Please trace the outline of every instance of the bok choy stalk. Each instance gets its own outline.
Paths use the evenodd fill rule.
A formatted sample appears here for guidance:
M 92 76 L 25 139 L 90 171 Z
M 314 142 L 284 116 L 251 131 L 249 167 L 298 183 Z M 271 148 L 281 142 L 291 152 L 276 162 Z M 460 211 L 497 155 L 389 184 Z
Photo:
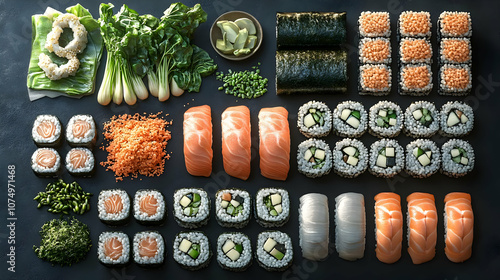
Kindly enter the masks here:
M 153 96 L 157 95 L 160 101 L 166 101 L 171 95 L 178 96 L 182 95 L 185 90 L 198 92 L 202 81 L 201 77 L 207 76 L 216 70 L 217 66 L 210 57 L 207 52 L 191 43 L 192 36 L 197 27 L 207 19 L 207 15 L 198 4 L 191 8 L 181 3 L 173 3 L 165 12 L 158 26 L 153 32 L 153 42 L 157 45 L 158 55 L 155 66 L 155 70 L 151 68 L 148 74 L 148 84 Z
M 157 28 L 159 20 L 151 15 L 144 15 L 140 16 L 137 12 L 123 5 L 117 14 L 113 15 L 113 4 L 100 4 L 100 16 L 99 21 L 101 34 L 104 40 L 107 50 L 107 58 L 104 78 L 98 93 L 98 102 L 103 105 L 107 105 L 112 101 L 118 105 L 124 100 L 127 104 L 132 105 L 136 103 L 137 98 L 145 100 L 148 96 L 148 92 L 142 79 L 148 72 L 151 67 L 151 61 L 156 61 L 157 51 L 152 40 L 153 30 Z

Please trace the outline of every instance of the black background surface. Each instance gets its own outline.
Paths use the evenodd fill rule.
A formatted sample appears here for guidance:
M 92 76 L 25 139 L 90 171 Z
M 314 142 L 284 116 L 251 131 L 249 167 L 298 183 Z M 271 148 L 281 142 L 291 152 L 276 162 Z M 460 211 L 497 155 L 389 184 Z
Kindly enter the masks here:
M 497 109 L 499 105 L 500 79 L 497 64 L 499 60 L 500 36 L 498 17 L 500 2 L 496 1 L 260 1 L 233 0 L 200 1 L 209 19 L 196 30 L 194 42 L 209 52 L 222 71 L 247 69 L 261 61 L 262 75 L 270 80 L 268 93 L 256 100 L 240 100 L 217 91 L 220 84 L 213 75 L 204 79 L 200 93 L 187 93 L 178 98 L 172 97 L 164 104 L 152 97 L 133 106 L 100 106 L 96 100 L 96 94 L 78 100 L 67 98 L 45 99 L 29 102 L 26 86 L 26 78 L 31 48 L 31 15 L 43 12 L 48 5 L 61 11 L 77 2 L 61 0 L 47 1 L 0 1 L 0 152 L 0 279 L 27 279 L 227 279 L 231 278 L 252 279 L 362 279 L 366 278 L 381 279 L 500 279 L 500 225 L 497 218 L 500 213 L 498 163 L 500 157 Z M 452 179 L 438 173 L 427 179 L 410 179 L 404 172 L 392 180 L 377 178 L 366 172 L 355 179 L 344 179 L 332 173 L 320 179 L 309 179 L 297 172 L 295 154 L 297 145 L 305 139 L 296 128 L 296 112 L 301 104 L 314 99 L 326 102 L 332 110 L 340 101 L 353 100 L 362 102 L 367 110 L 383 97 L 360 97 L 356 90 L 356 55 L 357 47 L 356 22 L 361 11 L 390 11 L 391 16 L 393 56 L 393 90 L 387 99 L 397 102 L 403 110 L 414 100 L 432 100 L 438 108 L 449 100 L 466 100 L 475 110 L 475 128 L 467 138 L 476 150 L 476 167 L 472 173 L 461 179 Z M 58 217 L 42 209 L 37 209 L 33 197 L 53 180 L 37 178 L 30 169 L 30 157 L 36 147 L 31 140 L 31 125 L 38 114 L 55 114 L 65 125 L 73 114 L 92 114 L 97 123 L 99 132 L 98 145 L 103 146 L 102 124 L 115 114 L 143 112 L 155 113 L 160 111 L 170 114 L 172 138 L 166 147 L 172 157 L 165 165 L 165 173 L 159 177 L 135 179 L 128 178 L 117 184 L 112 173 L 99 166 L 94 177 L 85 179 L 73 178 L 66 172 L 61 177 L 68 182 L 75 180 L 93 194 L 91 211 L 77 218 L 90 226 L 93 246 L 85 260 L 70 267 L 53 267 L 35 256 L 31 247 L 41 241 L 38 232 L 43 222 Z M 270 273 L 254 264 L 244 273 L 227 272 L 220 268 L 214 256 L 209 267 L 197 272 L 189 272 L 179 267 L 172 258 L 172 239 L 181 229 L 172 218 L 172 196 L 175 189 L 191 186 L 204 188 L 213 197 L 217 189 L 225 187 L 245 188 L 253 196 L 259 188 L 273 186 L 287 188 L 291 195 L 291 220 L 279 230 L 290 234 L 294 247 L 294 269 L 284 273 Z M 276 11 L 347 11 L 349 61 L 348 72 L 350 78 L 348 92 L 342 95 L 275 96 L 275 15 Z M 402 97 L 397 94 L 396 21 L 403 10 L 430 11 L 432 21 L 432 42 L 435 62 L 437 57 L 436 21 L 442 11 L 471 11 L 473 26 L 473 93 L 467 98 L 442 97 L 437 94 L 437 64 L 433 62 L 434 89 L 428 97 Z M 376 260 L 375 251 L 373 197 L 381 191 L 393 191 L 401 195 L 403 201 L 411 192 L 420 191 L 434 193 L 439 214 L 437 252 L 433 261 L 420 265 L 413 265 L 407 251 L 405 237 L 402 257 L 396 264 L 386 265 Z M 140 225 L 133 220 L 126 226 L 111 228 L 101 223 L 97 216 L 96 203 L 99 190 L 121 187 L 132 196 L 139 188 L 158 188 L 166 195 L 169 216 L 164 226 L 148 228 Z M 143 269 L 132 263 L 125 268 L 111 269 L 100 265 L 96 256 L 96 242 L 101 231 L 122 230 L 132 238 L 134 233 L 149 229 L 159 230 L 166 239 L 166 262 L 160 269 Z M 261 107 L 282 106 L 288 108 L 292 140 L 290 173 L 286 182 L 273 181 L 262 177 L 259 172 L 257 115 Z M 212 23 L 219 15 L 229 10 L 243 10 L 255 16 L 262 23 L 264 38 L 260 51 L 249 59 L 239 62 L 231 62 L 216 55 L 209 42 L 209 30 Z M 227 177 L 222 168 L 220 115 L 227 106 L 246 105 L 251 109 L 253 149 L 252 174 L 247 181 Z M 214 144 L 213 176 L 209 178 L 192 177 L 185 171 L 182 150 L 182 127 L 183 113 L 188 107 L 207 104 L 212 108 Z M 363 193 L 365 197 L 367 220 L 365 258 L 354 262 L 340 259 L 334 249 L 334 197 L 348 191 Z M 301 195 L 310 192 L 324 193 L 329 196 L 331 254 L 325 261 L 316 263 L 302 259 L 298 237 L 298 202 Z M 476 217 L 472 258 L 462 264 L 453 264 L 444 255 L 443 198 L 451 191 L 470 192 Z M 7 165 L 16 165 L 16 273 L 7 272 L 8 237 L 7 224 Z M 171 3 L 167 1 L 125 1 L 141 14 L 150 13 L 159 18 Z M 210 223 L 201 229 L 209 236 L 213 252 L 218 234 L 231 230 L 218 225 L 212 210 Z M 258 232 L 265 230 L 253 220 L 241 231 L 249 235 L 254 247 Z M 84 1 L 83 5 L 97 18 L 100 1 Z M 103 161 L 107 153 L 95 147 L 94 152 L 97 161 Z M 105 53 L 96 79 L 99 87 L 104 71 Z M 360 138 L 367 147 L 377 139 L 367 134 Z M 332 148 L 339 137 L 330 134 L 326 139 Z M 412 140 L 400 135 L 397 139 L 403 147 Z M 63 158 L 69 149 L 65 142 L 58 150 Z M 432 138 L 440 146 L 448 139 L 437 136 Z M 192 6 L 197 2 L 185 0 L 185 4 Z M 122 3 L 114 2 L 118 8 Z

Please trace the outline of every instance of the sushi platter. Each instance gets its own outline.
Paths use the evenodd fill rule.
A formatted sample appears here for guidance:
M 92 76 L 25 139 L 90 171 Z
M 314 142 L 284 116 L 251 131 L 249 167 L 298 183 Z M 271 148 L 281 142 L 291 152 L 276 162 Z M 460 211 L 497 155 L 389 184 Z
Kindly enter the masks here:
M 495 115 L 500 102 L 499 34 L 495 24 L 500 3 L 472 3 L 468 1 L 237 1 L 131 1 L 109 4 L 93 1 L 42 1 L 29 5 L 11 0 L 0 4 L 0 56 L 2 60 L 0 158 L 3 177 L 0 208 L 4 222 L 0 235 L 0 259 L 4 264 L 1 279 L 231 279 L 476 279 L 500 279 L 500 225 L 494 221 L 500 212 L 498 167 L 500 133 Z

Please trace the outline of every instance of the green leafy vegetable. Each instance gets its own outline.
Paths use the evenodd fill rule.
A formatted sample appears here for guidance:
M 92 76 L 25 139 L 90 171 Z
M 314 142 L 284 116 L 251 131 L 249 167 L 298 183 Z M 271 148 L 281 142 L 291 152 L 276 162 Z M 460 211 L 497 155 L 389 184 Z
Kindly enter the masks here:
M 83 260 L 91 248 L 92 244 L 88 227 L 83 223 L 74 218 L 70 219 L 54 219 L 49 221 L 42 226 L 40 233 L 42 239 L 39 247 L 33 246 L 35 253 L 39 258 L 50 262 L 53 264 L 67 265 L 71 266 L 73 264 Z
M 51 32 L 53 19 L 61 14 L 61 12 L 51 9 L 43 15 L 32 15 L 32 49 L 27 80 L 27 85 L 29 89 L 38 90 L 47 90 L 61 92 L 75 96 L 93 94 L 95 78 L 103 49 L 103 41 L 99 31 L 99 27 L 98 23 L 87 10 L 79 4 L 66 9 L 66 13 L 71 13 L 79 17 L 81 22 L 88 32 L 88 41 L 85 50 L 76 56 L 80 61 L 80 66 L 75 75 L 58 80 L 50 80 L 42 69 L 38 65 L 40 53 L 44 53 L 50 57 L 55 64 L 60 65 L 67 63 L 67 59 L 59 57 L 45 49 L 45 45 L 47 34 Z M 61 44 L 68 42 L 72 39 L 72 32 L 63 32 L 60 39 Z

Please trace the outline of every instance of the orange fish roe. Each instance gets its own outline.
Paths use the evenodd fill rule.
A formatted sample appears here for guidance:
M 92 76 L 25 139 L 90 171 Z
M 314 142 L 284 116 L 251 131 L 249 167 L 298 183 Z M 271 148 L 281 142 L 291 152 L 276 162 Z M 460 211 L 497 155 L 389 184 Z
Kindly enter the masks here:
M 108 152 L 107 161 L 101 163 L 101 165 L 114 172 L 116 177 L 116 181 L 121 181 L 125 177 L 131 176 L 136 179 L 139 174 L 146 176 L 158 176 L 164 173 L 164 169 L 165 159 L 169 159 L 170 155 L 165 152 L 167 141 L 171 139 L 171 133 L 165 128 L 173 122 L 158 118 L 161 113 L 151 114 L 147 116 L 138 114 L 132 115 L 125 114 L 118 116 L 113 116 L 110 121 L 104 124 L 103 136 L 109 141 L 108 146 L 100 148 Z
M 459 13 L 453 12 L 455 13 L 448 13 L 443 16 L 441 20 L 442 32 L 446 33 L 450 36 L 464 36 L 469 30 L 469 14 L 464 12 Z
M 468 40 L 450 39 L 443 39 L 441 47 L 442 49 L 442 54 L 446 60 L 457 63 L 462 63 L 466 62 L 470 60 L 470 53 L 469 42 Z
M 363 83 L 365 88 L 377 89 L 381 90 L 385 88 L 389 87 L 389 83 L 390 77 L 388 72 L 387 69 L 378 67 L 371 67 L 363 70 L 362 75 L 361 73 Z
M 360 31 L 366 35 L 364 36 L 382 36 L 386 33 L 390 31 L 389 13 L 381 12 L 363 12 L 360 16 L 359 22 L 360 24 Z
M 431 28 L 430 23 L 430 14 L 425 12 L 403 12 L 400 16 L 399 21 L 400 19 L 400 32 L 405 36 L 409 35 L 411 36 L 420 35 L 424 35 L 429 33 Z
M 405 67 L 402 74 L 404 83 L 407 88 L 412 89 L 420 89 L 424 88 L 429 85 L 431 77 L 427 67 L 425 66 L 418 66 L 414 67 Z
M 371 62 L 378 63 L 382 63 L 390 57 L 390 42 L 387 40 L 378 39 L 374 40 L 365 40 L 362 46 L 361 50 L 362 62 L 364 63 Z
M 447 87 L 451 89 L 464 89 L 468 87 L 469 86 L 470 78 L 469 73 L 466 69 L 462 68 L 453 68 L 449 67 L 443 71 L 444 82 Z
M 432 57 L 432 48 L 429 42 L 423 39 L 403 39 L 401 43 L 400 48 L 401 58 L 403 62 L 422 62 L 428 60 Z

